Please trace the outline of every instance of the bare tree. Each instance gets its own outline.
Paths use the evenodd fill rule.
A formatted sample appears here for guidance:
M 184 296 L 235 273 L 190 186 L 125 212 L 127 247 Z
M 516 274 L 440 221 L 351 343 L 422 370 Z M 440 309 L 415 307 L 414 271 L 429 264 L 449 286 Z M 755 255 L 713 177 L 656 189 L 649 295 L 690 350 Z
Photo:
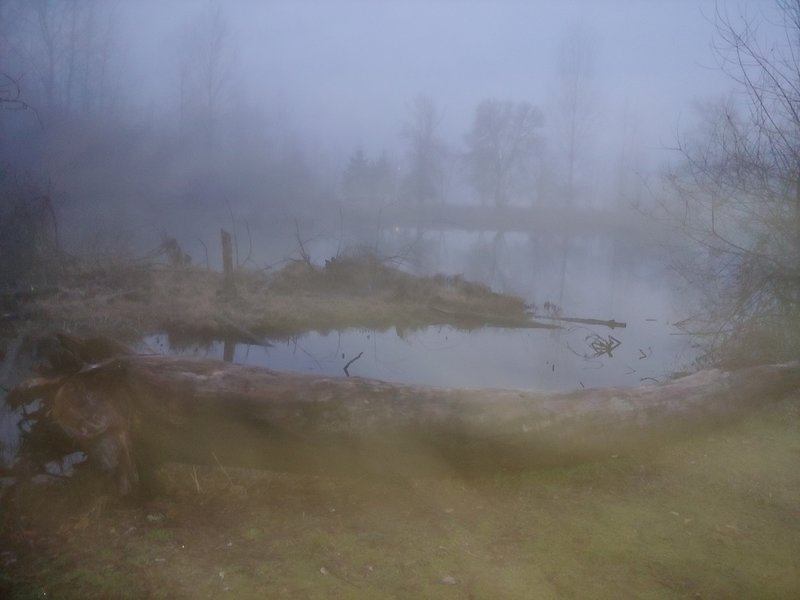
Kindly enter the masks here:
M 539 145 L 539 130 L 544 122 L 541 111 L 526 102 L 514 103 L 509 101 L 485 100 L 477 106 L 471 130 L 466 137 L 467 148 L 466 161 L 470 179 L 483 203 L 490 201 L 499 206 L 506 205 L 515 188 L 519 188 L 528 170 L 530 160 Z
M 557 57 L 556 122 L 559 129 L 559 138 L 564 146 L 566 177 L 566 206 L 573 204 L 576 198 L 576 184 L 578 167 L 589 137 L 592 122 L 596 112 L 593 89 L 595 46 L 592 35 L 584 28 L 576 24 L 564 34 L 559 45 Z
M 358 146 L 350 158 L 348 165 L 343 174 L 342 181 L 342 190 L 347 200 L 364 205 L 382 205 L 389 201 L 394 194 L 395 186 L 395 176 L 397 169 L 388 155 L 384 152 L 375 161 L 367 158 L 362 148 Z
M 671 213 L 679 217 L 682 230 L 704 251 L 682 270 L 708 295 L 709 307 L 705 317 L 715 333 L 716 347 L 723 360 L 759 361 L 795 357 L 800 346 L 800 0 L 776 0 L 778 22 L 784 30 L 781 39 L 765 40 L 759 26 L 775 16 L 764 12 L 758 19 L 734 19 L 721 7 L 714 15 L 717 35 L 715 47 L 721 66 L 736 84 L 736 92 L 722 102 L 704 107 L 701 129 L 694 135 L 679 139 L 680 164 L 666 175 L 678 201 Z
M 230 37 L 230 26 L 219 2 L 210 1 L 205 8 L 184 31 L 183 50 L 179 71 L 181 121 L 183 126 L 187 121 L 199 122 L 205 130 L 209 143 L 215 143 L 217 124 L 225 103 L 229 99 L 230 89 L 235 76 L 238 58 Z
M 109 103 L 109 64 L 112 53 L 113 25 L 113 12 L 109 4 L 94 0 L 34 0 L 25 6 L 28 29 L 24 44 L 20 51 L 26 58 L 26 62 L 38 80 L 41 104 L 48 113 L 55 111 L 68 112 L 74 109 L 85 111 L 100 108 Z
M 24 7 L 16 0 L 0 0 L 0 63 L 3 69 L 8 70 L 10 54 L 14 53 L 21 24 Z
M 408 119 L 402 124 L 401 133 L 408 146 L 408 156 L 410 165 L 407 182 L 410 195 L 417 203 L 424 203 L 442 198 L 444 171 L 445 146 L 439 137 L 438 130 L 444 116 L 430 96 L 420 95 L 415 98 L 409 108 Z
M 39 118 L 38 113 L 33 106 L 32 106 L 21 97 L 21 89 L 18 81 L 6 73 L 0 72 L 0 108 L 8 110 L 30 110 Z

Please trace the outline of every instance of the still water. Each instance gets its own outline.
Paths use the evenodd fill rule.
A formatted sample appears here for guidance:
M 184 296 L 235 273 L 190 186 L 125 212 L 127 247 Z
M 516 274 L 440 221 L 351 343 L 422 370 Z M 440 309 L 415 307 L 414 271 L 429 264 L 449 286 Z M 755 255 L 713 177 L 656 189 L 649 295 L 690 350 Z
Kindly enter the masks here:
M 561 316 L 626 322 L 625 329 L 554 321 L 561 329 L 515 329 L 486 327 L 467 331 L 441 325 L 417 330 L 349 330 L 322 333 L 314 331 L 288 339 L 265 340 L 264 346 L 239 344 L 228 348 L 235 362 L 278 369 L 337 376 L 352 375 L 399 382 L 450 387 L 478 388 L 485 387 L 523 388 L 547 391 L 588 387 L 648 385 L 664 380 L 677 371 L 691 370 L 699 351 L 674 324 L 689 315 L 691 297 L 668 267 L 668 249 L 641 236 L 624 237 L 604 235 L 566 237 L 561 235 L 382 228 L 368 249 L 405 270 L 422 275 L 445 273 L 483 282 L 496 291 L 520 295 L 539 316 L 548 312 L 545 306 L 558 305 Z M 224 341 L 203 345 L 173 346 L 166 334 L 147 336 L 138 347 L 143 352 L 169 353 L 222 359 L 226 355 Z M 316 263 L 356 247 L 363 252 L 363 235 L 354 234 L 350 239 L 340 234 L 331 237 L 319 236 L 306 244 L 306 249 Z M 21 414 L 12 412 L 0 401 L 0 457 L 4 463 L 11 461 L 18 442 Z M 16 355 L 2 363 L 3 388 L 9 389 L 30 372 L 32 357 Z
M 395 261 L 400 267 L 421 275 L 436 273 L 461 274 L 466 278 L 488 284 L 493 290 L 522 296 L 536 314 L 545 315 L 552 304 L 560 307 L 561 316 L 625 322 L 625 329 L 548 320 L 561 326 L 561 330 L 485 328 L 466 331 L 443 325 L 414 331 L 400 330 L 375 331 L 354 329 L 330 333 L 313 332 L 261 346 L 238 344 L 233 351 L 233 361 L 276 369 L 342 376 L 347 365 L 349 374 L 392 381 L 451 387 L 503 387 L 555 390 L 605 386 L 629 386 L 661 382 L 675 372 L 689 369 L 698 351 L 674 324 L 685 317 L 690 304 L 677 276 L 668 269 L 668 250 L 661 244 L 651 244 L 640 237 L 624 240 L 601 235 L 568 238 L 556 235 L 487 232 L 433 231 L 393 228 L 384 231 L 372 250 Z M 224 357 L 224 343 L 172 347 L 167 335 L 154 335 L 142 341 L 141 350 L 218 358 Z M 342 241 L 319 238 L 306 245 L 308 253 L 319 263 L 341 251 Z

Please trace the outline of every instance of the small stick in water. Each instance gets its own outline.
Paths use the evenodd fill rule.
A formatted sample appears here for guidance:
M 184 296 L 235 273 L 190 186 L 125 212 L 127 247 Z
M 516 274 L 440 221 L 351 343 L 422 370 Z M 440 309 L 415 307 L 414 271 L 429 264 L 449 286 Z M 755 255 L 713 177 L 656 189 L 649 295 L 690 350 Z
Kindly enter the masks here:
M 351 364 L 357 360 L 363 355 L 363 351 L 362 351 L 345 365 L 343 369 L 347 377 L 350 377 L 348 369 Z

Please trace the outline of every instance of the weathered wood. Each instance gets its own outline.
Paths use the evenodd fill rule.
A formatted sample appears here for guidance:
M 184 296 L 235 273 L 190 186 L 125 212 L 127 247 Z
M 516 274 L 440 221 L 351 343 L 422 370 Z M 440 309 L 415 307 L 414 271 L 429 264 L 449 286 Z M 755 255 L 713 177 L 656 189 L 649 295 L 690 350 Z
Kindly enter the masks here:
M 613 319 L 609 320 L 605 320 L 590 318 L 564 317 L 552 317 L 552 319 L 560 321 L 588 325 L 594 325 L 607 327 L 611 329 L 620 328 L 626 328 L 627 324 L 624 322 L 618 322 Z
M 560 326 L 548 323 L 544 323 L 523 317 L 487 314 L 461 310 L 456 311 L 443 308 L 431 304 L 429 308 L 434 312 L 442 315 L 455 322 L 470 324 L 477 326 L 482 326 L 489 325 L 497 327 L 506 327 L 518 329 L 560 329 Z
M 121 493 L 135 489 L 142 465 L 167 460 L 247 466 L 299 472 L 386 476 L 390 477 L 453 473 L 486 473 L 597 458 L 631 451 L 698 428 L 713 426 L 800 387 L 800 364 L 770 365 L 729 372 L 706 370 L 663 385 L 633 388 L 586 389 L 567 393 L 546 393 L 517 390 L 459 390 L 395 384 L 355 377 L 338 378 L 282 372 L 215 361 L 148 355 L 131 355 L 113 358 L 56 380 L 51 378 L 22 386 L 9 397 L 18 403 L 39 394 L 51 397 L 51 417 L 102 469 L 116 477 Z
M 224 282 L 223 293 L 227 295 L 234 295 L 235 293 L 233 274 L 234 273 L 233 260 L 232 237 L 230 233 L 223 229 L 220 229 L 222 250 Z

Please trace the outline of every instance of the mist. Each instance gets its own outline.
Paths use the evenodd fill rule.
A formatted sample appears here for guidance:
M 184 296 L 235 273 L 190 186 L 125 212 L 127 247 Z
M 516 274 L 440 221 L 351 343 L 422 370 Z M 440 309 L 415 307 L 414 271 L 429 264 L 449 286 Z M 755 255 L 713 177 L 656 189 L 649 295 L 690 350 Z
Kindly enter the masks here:
M 223 265 L 219 229 L 232 232 L 234 267 L 269 274 L 299 260 L 322 268 L 336 258 L 367 253 L 415 275 L 467 277 L 499 293 L 519 295 L 535 312 L 634 322 L 626 346 L 634 359 L 655 345 L 665 352 L 645 374 L 622 360 L 606 363 L 595 375 L 598 385 L 640 381 L 694 368 L 702 353 L 689 343 L 678 344 L 671 327 L 718 305 L 708 282 L 725 285 L 736 278 L 710 276 L 723 260 L 690 230 L 708 221 L 702 209 L 687 226 L 685 167 L 691 140 L 702 137 L 718 102 L 740 102 L 736 79 L 726 67 L 719 20 L 743 25 L 754 15 L 764 44 L 780 41 L 780 10 L 743 3 L 725 10 L 714 2 L 447 2 L 72 2 L 6 2 L 0 5 L 2 100 L 0 147 L 9 211 L 22 202 L 30 220 L 53 230 L 44 254 L 116 269 L 117 261 L 167 259 L 218 271 Z M 568 341 L 538 340 L 534 368 L 516 384 L 562 389 L 591 383 L 584 363 L 597 332 L 576 331 Z M 4 280 L 7 287 L 54 284 L 62 267 L 40 267 L 9 216 Z M 464 386 L 466 373 L 456 360 L 445 376 L 435 382 Z M 483 379 L 502 384 L 509 371 L 489 366 Z M 731 239 L 747 244 L 750 233 L 734 226 Z M 364 374 L 389 378 L 377 362 Z M 422 374 L 413 370 L 395 377 L 412 380 Z M 497 338 L 497 351 L 514 345 Z
M 553 1 L 415 0 L 0 0 L 0 597 L 473 598 L 800 597 L 797 565 L 800 429 L 800 1 L 640 0 Z
M 412 117 L 415 98 L 428 98 L 435 113 L 435 139 L 441 146 L 436 203 L 475 204 L 481 201 L 464 168 L 465 143 L 478 105 L 485 100 L 531 104 L 542 116 L 533 150 L 509 200 L 510 205 L 561 207 L 565 185 L 577 185 L 580 206 L 626 209 L 640 201 L 654 170 L 666 160 L 679 123 L 692 123 L 691 102 L 724 93 L 731 84 L 715 66 L 711 50 L 713 3 L 681 2 L 667 6 L 636 2 L 566 3 L 405 2 L 376 4 L 367 2 L 85 3 L 73 8 L 6 2 L 3 7 L 4 50 L 0 67 L 18 83 L 20 96 L 34 111 L 3 111 L 3 160 L 48 181 L 60 215 L 76 225 L 64 229 L 82 239 L 81 221 L 93 235 L 119 239 L 121 230 L 138 251 L 166 232 L 183 240 L 202 236 L 232 211 L 239 218 L 267 221 L 301 219 L 316 207 L 328 209 L 349 204 L 341 184 L 350 159 L 359 150 L 368 162 L 384 157 L 394 177 L 384 203 L 416 203 L 402 184 L 411 176 L 411 150 L 402 130 Z M 564 89 L 574 77 L 579 144 L 567 140 Z M 571 73 L 562 56 L 569 51 L 584 56 L 583 72 Z M 574 153 L 573 175 L 568 176 L 565 155 Z

